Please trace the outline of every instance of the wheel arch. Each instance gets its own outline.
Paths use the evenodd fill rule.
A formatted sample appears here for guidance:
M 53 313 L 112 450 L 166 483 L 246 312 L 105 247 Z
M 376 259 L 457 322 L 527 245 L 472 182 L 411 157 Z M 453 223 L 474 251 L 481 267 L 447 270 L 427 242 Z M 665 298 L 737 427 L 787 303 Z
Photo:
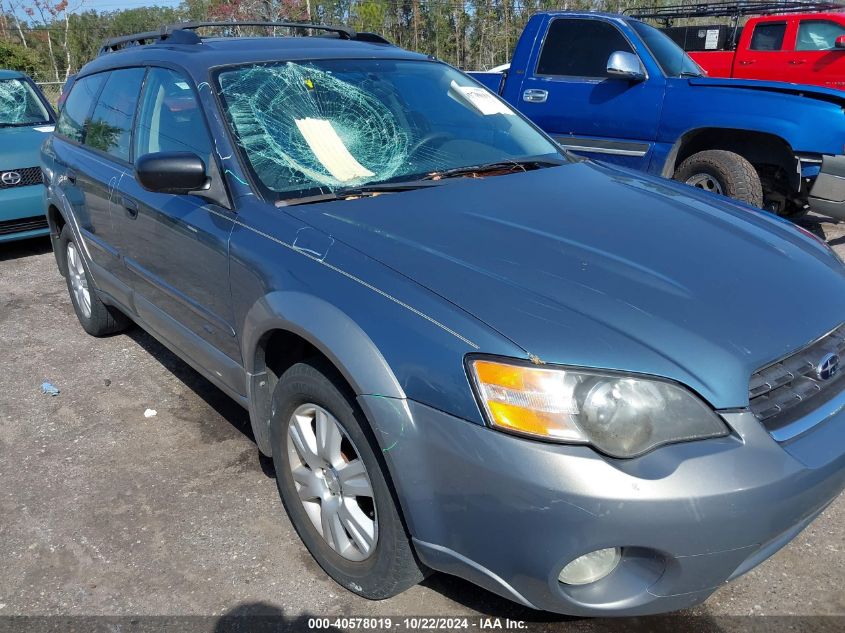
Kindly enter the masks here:
M 745 158 L 756 168 L 761 165 L 771 165 L 782 168 L 790 177 L 790 184 L 797 191 L 800 187 L 800 174 L 797 168 L 797 160 L 790 144 L 780 136 L 771 133 L 751 130 L 732 128 L 704 127 L 687 131 L 675 142 L 665 161 L 661 175 L 667 178 L 672 178 L 678 166 L 688 157 L 698 152 L 706 150 L 724 150 L 733 152 Z
M 317 354 L 326 358 L 339 372 L 355 395 L 377 395 L 395 398 L 404 398 L 405 394 L 392 370 L 373 341 L 350 317 L 335 306 L 316 296 L 297 291 L 278 291 L 266 295 L 256 302 L 246 315 L 242 336 L 242 348 L 247 380 L 250 420 L 257 445 L 263 454 L 270 456 L 272 451 L 269 439 L 269 424 L 272 413 L 272 395 L 278 378 L 285 369 L 295 363 Z

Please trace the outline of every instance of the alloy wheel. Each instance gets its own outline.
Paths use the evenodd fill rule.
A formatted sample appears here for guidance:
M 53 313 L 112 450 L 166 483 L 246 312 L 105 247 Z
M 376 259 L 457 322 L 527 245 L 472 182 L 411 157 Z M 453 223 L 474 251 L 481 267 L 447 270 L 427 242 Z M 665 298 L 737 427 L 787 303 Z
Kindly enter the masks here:
M 301 503 L 317 531 L 331 548 L 344 558 L 351 561 L 363 561 L 374 552 L 378 537 L 378 524 L 372 485 L 365 465 L 357 448 L 332 414 L 316 404 L 308 403 L 300 406 L 294 411 L 289 422 L 287 444 L 288 458 L 287 462 Z
M 73 242 L 68 242 L 66 250 L 68 269 L 68 275 L 71 287 L 77 306 L 86 318 L 90 318 L 92 309 L 91 300 L 87 279 L 82 260 L 77 248 Z

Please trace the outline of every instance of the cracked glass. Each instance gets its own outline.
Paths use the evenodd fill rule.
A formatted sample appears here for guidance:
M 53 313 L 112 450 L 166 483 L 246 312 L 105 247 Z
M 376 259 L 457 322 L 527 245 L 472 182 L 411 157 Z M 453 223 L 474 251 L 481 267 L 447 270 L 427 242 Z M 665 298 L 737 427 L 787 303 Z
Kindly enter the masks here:
M 19 79 L 0 80 L 0 126 L 14 126 L 47 124 L 51 121 L 49 112 L 28 81 Z
M 562 158 L 558 148 L 500 99 L 458 71 L 442 63 L 426 61 L 337 59 L 302 62 L 263 63 L 223 69 L 215 75 L 226 116 L 254 180 L 269 198 L 289 199 L 358 186 L 418 179 L 430 173 L 483 164 L 541 156 Z

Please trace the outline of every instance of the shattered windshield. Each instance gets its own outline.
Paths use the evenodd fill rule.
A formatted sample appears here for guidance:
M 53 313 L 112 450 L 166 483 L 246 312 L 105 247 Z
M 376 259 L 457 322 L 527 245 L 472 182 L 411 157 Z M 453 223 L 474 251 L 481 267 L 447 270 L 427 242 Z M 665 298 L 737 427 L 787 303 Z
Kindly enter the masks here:
M 283 199 L 363 185 L 414 180 L 431 173 L 472 166 L 548 156 L 559 161 L 564 158 L 557 148 L 506 104 L 462 74 L 441 63 L 421 61 L 338 59 L 250 65 L 223 70 L 216 76 L 226 115 L 255 179 L 270 197 Z
M 45 124 L 51 121 L 49 112 L 28 81 L 20 79 L 6 79 L 0 81 L 0 127 L 30 125 Z

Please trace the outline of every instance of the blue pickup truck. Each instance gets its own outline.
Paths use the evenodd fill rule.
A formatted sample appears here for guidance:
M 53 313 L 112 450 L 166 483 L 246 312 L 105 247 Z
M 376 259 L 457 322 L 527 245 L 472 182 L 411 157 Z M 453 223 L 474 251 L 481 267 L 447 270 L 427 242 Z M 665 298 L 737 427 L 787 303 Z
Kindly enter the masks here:
M 584 155 L 677 180 L 795 219 L 810 210 L 845 220 L 845 92 L 806 85 L 706 77 L 696 63 L 669 38 L 648 24 L 622 16 L 596 13 L 542 12 L 531 17 L 516 47 L 509 69 L 503 72 L 471 73 L 476 79 L 511 103 L 568 149 Z

